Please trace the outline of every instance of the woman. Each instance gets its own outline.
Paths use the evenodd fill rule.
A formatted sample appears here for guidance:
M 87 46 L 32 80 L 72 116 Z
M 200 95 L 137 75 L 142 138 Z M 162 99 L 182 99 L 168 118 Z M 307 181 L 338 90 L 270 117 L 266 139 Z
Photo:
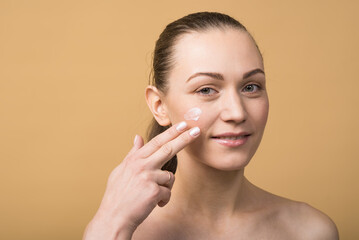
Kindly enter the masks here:
M 306 204 L 286 199 L 267 192 L 251 184 L 244 176 L 244 169 L 258 148 L 265 128 L 269 109 L 263 60 L 257 45 L 244 26 L 229 16 L 218 13 L 201 12 L 186 16 L 168 25 L 159 38 L 156 44 L 153 62 L 153 84 L 146 89 L 146 100 L 155 120 L 149 132 L 150 141 L 146 145 L 140 136 L 135 137 L 133 148 L 119 166 L 114 169 L 109 178 L 106 191 L 98 211 L 86 230 L 84 239 L 293 239 L 338 239 L 337 227 L 326 215 Z

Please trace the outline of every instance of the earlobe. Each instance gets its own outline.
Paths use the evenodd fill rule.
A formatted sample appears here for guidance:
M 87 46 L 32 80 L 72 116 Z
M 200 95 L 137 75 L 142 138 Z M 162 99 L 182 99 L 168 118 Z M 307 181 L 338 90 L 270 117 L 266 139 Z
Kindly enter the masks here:
M 170 120 L 168 116 L 166 106 L 162 99 L 163 96 L 157 88 L 153 86 L 147 86 L 145 92 L 146 101 L 148 106 L 157 122 L 162 126 L 167 126 L 171 124 Z

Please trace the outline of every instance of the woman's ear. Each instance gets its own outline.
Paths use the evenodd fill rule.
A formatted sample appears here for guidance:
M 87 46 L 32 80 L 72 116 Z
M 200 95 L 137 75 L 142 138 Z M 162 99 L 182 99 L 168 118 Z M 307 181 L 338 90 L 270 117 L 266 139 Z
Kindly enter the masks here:
M 162 126 L 167 126 L 171 124 L 170 120 L 168 116 L 167 111 L 165 104 L 162 100 L 162 95 L 156 87 L 152 86 L 147 86 L 145 93 L 146 101 L 148 106 L 157 122 Z

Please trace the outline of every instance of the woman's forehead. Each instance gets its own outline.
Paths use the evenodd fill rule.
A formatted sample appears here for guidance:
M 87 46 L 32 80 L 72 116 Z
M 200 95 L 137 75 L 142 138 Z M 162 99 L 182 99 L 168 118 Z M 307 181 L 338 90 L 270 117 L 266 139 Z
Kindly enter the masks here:
M 213 29 L 203 32 L 194 32 L 182 35 L 174 47 L 174 71 L 180 71 L 184 72 L 189 71 L 208 71 L 208 70 L 221 72 L 226 71 L 235 70 L 240 72 L 244 72 L 254 68 L 263 68 L 263 64 L 261 56 L 254 42 L 246 31 L 234 29 Z

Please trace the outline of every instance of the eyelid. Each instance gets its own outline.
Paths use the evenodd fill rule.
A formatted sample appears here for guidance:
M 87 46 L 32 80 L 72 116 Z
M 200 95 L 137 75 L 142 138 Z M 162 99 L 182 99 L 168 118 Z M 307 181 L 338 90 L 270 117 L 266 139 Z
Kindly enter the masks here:
M 203 86 L 199 88 L 194 92 L 202 96 L 209 97 L 210 97 L 216 94 L 217 93 L 219 92 L 213 87 L 211 86 Z M 207 94 L 203 94 L 200 92 L 204 89 L 208 89 L 207 88 L 215 92 L 215 93 Z
M 254 83 L 253 82 L 251 83 L 245 84 L 242 89 L 243 92 L 247 94 L 256 94 L 263 90 L 264 88 L 260 85 L 262 84 Z M 249 86 L 252 85 L 258 88 L 256 89 L 258 90 L 250 91 L 245 91 L 245 89 L 248 85 Z
M 265 81 L 258 80 L 252 79 L 253 80 L 249 80 L 243 83 L 243 86 L 252 85 L 256 85 L 263 88 L 265 85 Z
M 259 88 L 262 88 L 260 84 L 254 83 L 249 83 L 245 85 L 244 84 L 244 88 L 248 86 L 252 86 L 251 85 L 255 86 Z

